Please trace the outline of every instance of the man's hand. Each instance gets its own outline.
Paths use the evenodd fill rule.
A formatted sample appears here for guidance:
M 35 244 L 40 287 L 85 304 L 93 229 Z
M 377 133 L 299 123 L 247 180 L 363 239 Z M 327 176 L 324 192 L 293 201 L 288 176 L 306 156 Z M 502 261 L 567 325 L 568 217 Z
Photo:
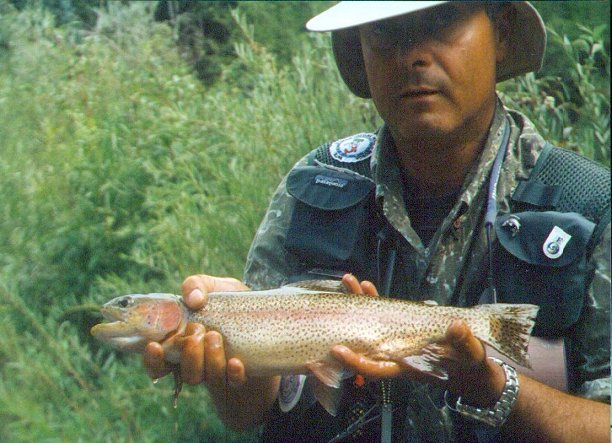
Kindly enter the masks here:
M 445 350 L 445 356 L 440 364 L 445 368 L 449 375 L 448 381 L 444 382 L 437 378 L 426 374 L 408 365 L 392 361 L 380 361 L 369 359 L 359 354 L 355 353 L 347 347 L 339 345 L 332 348 L 331 352 L 334 357 L 341 361 L 343 365 L 366 377 L 375 379 L 384 378 L 406 377 L 416 381 L 425 382 L 446 387 L 452 393 L 463 397 L 465 403 L 477 406 L 490 406 L 496 403 L 500 396 L 505 382 L 505 375 L 501 367 L 487 359 L 483 344 L 473 335 L 468 325 L 460 321 L 455 321 L 449 326 L 444 339 L 440 344 Z M 343 277 L 343 283 L 351 292 L 373 296 L 379 296 L 376 287 L 369 281 L 360 282 L 353 276 L 348 274 Z
M 226 379 L 232 386 L 241 386 L 246 380 L 244 366 L 240 360 L 234 358 L 226 361 L 222 338 L 219 333 L 212 331 L 207 332 L 201 324 L 189 323 L 184 334 L 171 337 L 161 344 L 156 342 L 149 343 L 144 353 L 144 366 L 150 377 L 156 379 L 167 375 L 172 369 L 172 365 L 167 363 L 164 359 L 164 348 L 172 344 L 181 350 L 180 365 L 181 380 L 189 384 L 198 384 L 205 382 L 214 395 L 225 391 Z M 188 307 L 195 310 L 202 308 L 207 303 L 207 296 L 209 292 L 233 291 L 248 290 L 249 288 L 239 281 L 231 278 L 221 278 L 204 275 L 195 275 L 187 278 L 183 283 L 182 288 L 183 300 Z
M 160 343 L 150 342 L 144 352 L 144 366 L 150 377 L 154 379 L 160 378 L 172 371 L 173 366 L 164 360 L 164 348 L 174 347 L 180 350 L 180 373 L 184 382 L 195 385 L 202 383 L 206 384 L 220 416 L 227 426 L 239 431 L 245 430 L 261 422 L 270 409 L 277 395 L 279 383 L 279 377 L 247 379 L 244 364 L 238 358 L 226 358 L 222 336 L 218 332 L 205 330 L 203 325 L 189 322 L 184 334 L 171 337 Z M 202 274 L 188 277 L 183 283 L 182 288 L 183 300 L 189 308 L 196 310 L 206 305 L 209 292 L 216 292 L 249 290 L 247 286 L 235 279 L 214 277 Z

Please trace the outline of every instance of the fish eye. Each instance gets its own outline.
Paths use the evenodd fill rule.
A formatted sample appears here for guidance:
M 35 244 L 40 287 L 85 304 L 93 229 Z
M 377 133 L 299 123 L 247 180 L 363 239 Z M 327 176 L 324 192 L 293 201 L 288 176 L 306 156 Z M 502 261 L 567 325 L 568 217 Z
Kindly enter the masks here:
M 132 304 L 133 299 L 132 301 L 131 297 L 125 297 L 118 301 L 118 305 L 123 308 L 125 308 Z

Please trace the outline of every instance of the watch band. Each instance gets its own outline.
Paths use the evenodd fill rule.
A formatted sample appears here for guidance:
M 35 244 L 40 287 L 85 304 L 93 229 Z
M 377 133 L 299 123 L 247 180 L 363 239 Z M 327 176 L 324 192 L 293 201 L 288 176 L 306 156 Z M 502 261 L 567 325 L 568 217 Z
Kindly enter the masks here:
M 448 391 L 445 392 L 444 398 L 447 406 L 452 410 L 457 412 L 466 417 L 485 423 L 490 426 L 497 428 L 502 426 L 506 421 L 512 410 L 516 402 L 519 389 L 519 383 L 517 373 L 513 367 L 498 359 L 493 357 L 487 357 L 504 369 L 506 381 L 500 398 L 492 408 L 485 408 L 475 407 L 461 403 L 461 397 L 458 398 L 454 407 L 447 402 Z

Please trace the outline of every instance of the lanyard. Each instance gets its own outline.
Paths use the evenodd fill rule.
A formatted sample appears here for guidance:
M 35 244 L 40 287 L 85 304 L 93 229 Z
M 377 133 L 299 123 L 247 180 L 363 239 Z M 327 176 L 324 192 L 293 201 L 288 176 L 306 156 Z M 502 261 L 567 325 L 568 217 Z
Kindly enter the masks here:
M 488 299 L 484 302 L 493 303 L 497 303 L 497 295 L 494 282 L 492 244 L 492 230 L 497 214 L 497 187 L 499 180 L 502 164 L 508 147 L 510 132 L 510 125 L 507 118 L 504 123 L 504 127 L 501 145 L 496 155 L 492 169 L 488 188 L 486 210 L 484 222 L 485 224 L 489 264 L 487 280 L 488 284 Z

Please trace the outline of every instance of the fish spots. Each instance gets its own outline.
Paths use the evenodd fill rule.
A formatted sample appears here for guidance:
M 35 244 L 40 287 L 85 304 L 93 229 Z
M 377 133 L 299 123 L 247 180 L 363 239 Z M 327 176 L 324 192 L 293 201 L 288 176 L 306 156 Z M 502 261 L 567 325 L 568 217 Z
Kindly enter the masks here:
M 282 373 L 304 373 L 306 362 L 330 360 L 329 352 L 334 345 L 344 345 L 368 357 L 384 360 L 397 360 L 403 355 L 415 354 L 426 345 L 442 339 L 454 319 L 464 320 L 478 337 L 487 337 L 491 328 L 503 335 L 503 327 L 499 321 L 491 321 L 491 313 L 483 310 L 430 305 L 419 302 L 382 298 L 374 298 L 356 295 L 308 292 L 294 293 L 252 291 L 244 294 L 211 294 L 207 308 L 190 314 L 190 320 L 199 322 L 209 329 L 219 331 L 224 337 L 228 357 L 239 355 L 249 369 L 259 376 Z

